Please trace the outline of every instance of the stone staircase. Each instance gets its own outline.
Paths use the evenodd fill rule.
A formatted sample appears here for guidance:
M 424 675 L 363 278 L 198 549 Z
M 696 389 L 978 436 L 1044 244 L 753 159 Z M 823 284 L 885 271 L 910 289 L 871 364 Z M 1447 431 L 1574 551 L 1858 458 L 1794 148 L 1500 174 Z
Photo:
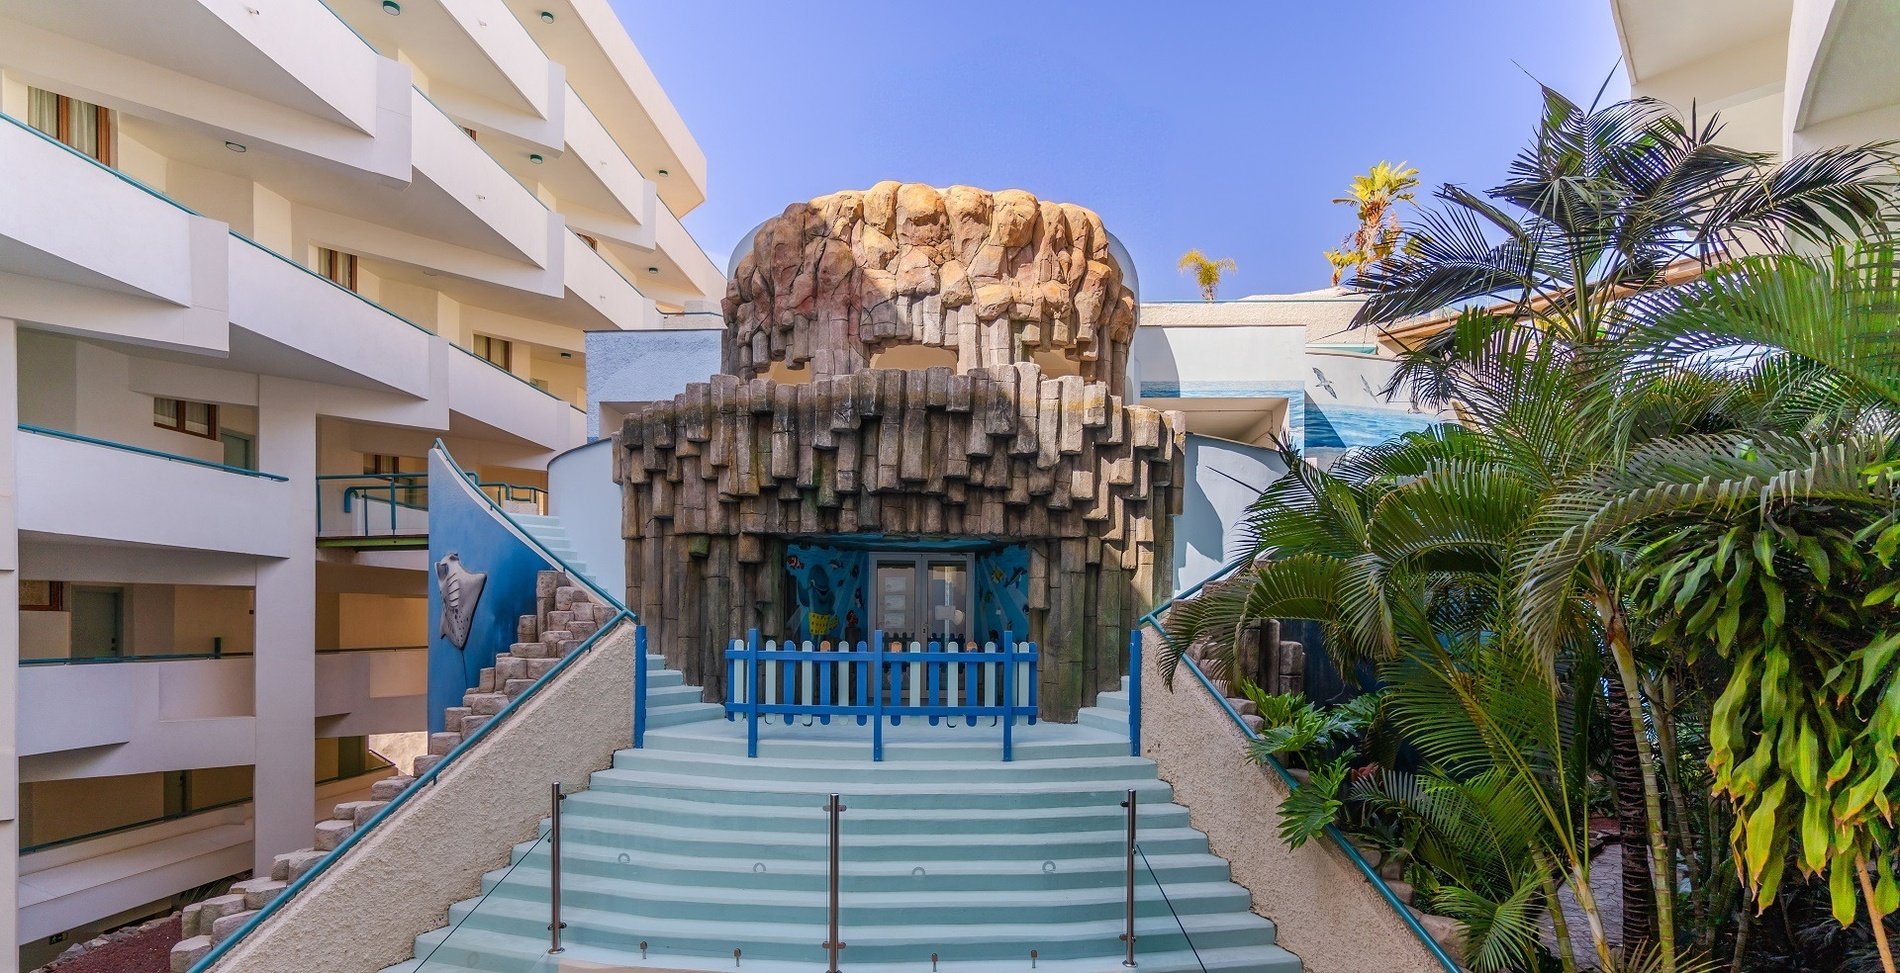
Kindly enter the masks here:
M 370 800 L 338 803 L 331 819 L 315 823 L 312 847 L 275 856 L 270 875 L 237 882 L 229 893 L 187 906 L 180 914 L 182 939 L 170 951 L 173 973 L 182 973 L 338 846 L 419 777 L 443 759 L 455 747 L 613 617 L 613 607 L 596 602 L 590 592 L 559 571 L 541 571 L 536 578 L 536 614 L 520 616 L 516 643 L 489 668 L 482 669 L 478 685 L 465 693 L 462 705 L 445 710 L 445 732 L 431 733 L 428 752 L 416 758 L 410 774 L 388 777 L 373 784 Z M 680 673 L 659 668 L 665 662 L 655 655 L 649 684 L 663 688 L 650 695 L 651 706 L 666 711 L 653 714 L 663 721 L 677 721 L 687 716 L 710 719 L 721 708 L 701 703 L 695 689 L 689 701 L 679 691 Z M 687 710 L 675 711 L 679 704 L 691 704 Z
M 1033 969 L 1076 973 L 1118 969 L 1123 955 L 1125 791 L 1139 794 L 1138 960 L 1143 970 L 1297 973 L 1300 961 L 1276 945 L 1274 924 L 1250 911 L 1250 902 L 1147 759 L 1129 757 L 1126 691 L 1106 693 L 1074 723 L 1017 727 L 1014 763 L 1002 763 L 996 727 L 934 726 L 918 719 L 885 729 L 886 760 L 870 761 L 868 728 L 849 722 L 762 726 L 759 758 L 746 758 L 743 722 L 650 720 L 645 749 L 623 751 L 563 806 L 562 882 L 566 948 L 560 968 L 797 971 L 824 969 L 828 793 L 841 793 L 841 921 L 844 968 L 917 973 L 992 973 Z M 417 957 L 385 973 L 427 973 L 551 969 L 547 964 L 550 869 L 548 842 L 518 844 L 507 867 L 484 877 L 482 896 L 452 906 L 448 926 L 417 937 Z

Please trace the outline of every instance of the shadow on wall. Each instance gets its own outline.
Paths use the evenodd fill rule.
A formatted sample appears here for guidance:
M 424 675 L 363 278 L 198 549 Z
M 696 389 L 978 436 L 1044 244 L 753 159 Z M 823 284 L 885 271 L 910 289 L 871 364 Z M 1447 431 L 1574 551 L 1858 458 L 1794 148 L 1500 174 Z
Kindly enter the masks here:
M 1245 550 L 1244 522 L 1247 509 L 1266 487 L 1288 470 L 1278 451 L 1190 433 L 1186 438 L 1187 485 L 1181 514 L 1176 519 L 1173 557 L 1176 578 L 1185 581 L 1207 577 Z
M 534 612 L 536 575 L 548 565 L 526 541 L 497 516 L 438 449 L 430 452 L 429 502 L 430 514 L 428 612 L 429 640 L 427 709 L 429 732 L 443 732 L 445 709 L 462 705 L 464 692 L 475 685 L 482 669 L 488 667 L 515 642 L 519 617 Z M 486 575 L 471 610 L 465 640 L 460 646 L 443 630 L 444 591 L 437 567 L 453 554 L 464 572 Z

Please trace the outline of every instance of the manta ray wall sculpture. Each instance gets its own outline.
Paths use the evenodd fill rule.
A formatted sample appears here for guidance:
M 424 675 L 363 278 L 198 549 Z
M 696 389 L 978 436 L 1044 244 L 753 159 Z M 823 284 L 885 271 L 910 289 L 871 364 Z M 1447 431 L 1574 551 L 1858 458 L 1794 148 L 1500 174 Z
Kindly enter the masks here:
M 458 648 L 465 648 L 474 617 L 474 613 L 487 579 L 486 573 L 468 571 L 461 563 L 459 554 L 451 552 L 439 560 L 435 566 L 442 604 L 439 622 L 439 634 Z

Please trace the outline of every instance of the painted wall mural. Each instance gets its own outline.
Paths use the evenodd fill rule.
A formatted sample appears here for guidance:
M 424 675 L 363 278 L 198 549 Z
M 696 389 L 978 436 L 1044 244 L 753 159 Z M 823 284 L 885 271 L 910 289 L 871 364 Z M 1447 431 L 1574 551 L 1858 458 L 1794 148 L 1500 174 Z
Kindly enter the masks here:
M 786 547 L 785 564 L 794 607 L 787 629 L 800 641 L 856 641 L 865 639 L 864 578 L 867 555 L 862 551 L 814 545 L 791 544 Z
M 978 554 L 976 558 L 977 592 L 977 636 L 987 641 L 1001 641 L 1005 632 L 1012 632 L 1025 639 L 1029 634 L 1028 598 L 1029 551 L 1026 545 L 1011 545 Z

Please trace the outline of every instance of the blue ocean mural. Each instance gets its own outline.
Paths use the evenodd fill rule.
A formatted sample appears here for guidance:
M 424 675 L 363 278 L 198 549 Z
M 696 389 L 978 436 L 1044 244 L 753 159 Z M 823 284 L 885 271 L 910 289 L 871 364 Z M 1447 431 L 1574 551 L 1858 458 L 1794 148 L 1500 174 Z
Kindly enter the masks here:
M 864 551 L 813 545 L 789 544 L 786 550 L 785 563 L 794 605 L 789 631 L 798 641 L 857 641 L 867 638 L 864 627 L 864 573 L 868 558 Z

